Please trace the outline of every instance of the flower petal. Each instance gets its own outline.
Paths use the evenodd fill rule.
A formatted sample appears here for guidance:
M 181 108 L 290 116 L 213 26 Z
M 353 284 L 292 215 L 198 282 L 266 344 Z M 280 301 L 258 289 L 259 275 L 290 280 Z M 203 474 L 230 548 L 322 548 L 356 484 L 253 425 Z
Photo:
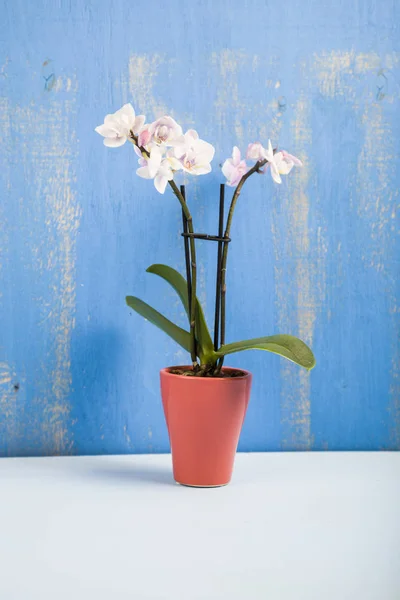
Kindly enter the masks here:
M 147 146 L 151 138 L 151 134 L 148 128 L 145 128 L 139 133 L 138 138 L 138 142 L 139 146 L 143 147 Z
M 134 123 L 132 129 L 133 133 L 136 134 L 141 130 L 144 125 L 145 121 L 145 116 L 143 115 L 139 115 L 135 117 Z
M 177 158 L 173 157 L 168 157 L 168 161 L 171 169 L 176 170 L 174 171 L 180 170 L 183 168 L 181 163 Z
M 117 111 L 114 114 L 119 117 L 121 116 L 125 116 L 130 119 L 133 120 L 135 119 L 135 111 L 133 107 L 130 103 L 128 103 L 124 105 Z
M 122 137 L 113 137 L 115 138 L 108 137 L 103 140 L 104 145 L 108 147 L 119 147 L 123 145 L 127 140 L 128 139 L 124 136 L 120 136 Z
M 289 160 L 290 161 L 296 166 L 302 167 L 303 165 L 302 161 L 293 155 L 283 150 L 282 153 L 284 158 Z
M 136 170 L 136 174 L 140 177 L 148 179 L 150 179 L 153 177 L 150 177 L 148 168 L 146 165 L 145 167 L 141 167 Z
M 224 176 L 228 179 L 232 178 L 231 177 L 231 175 L 234 170 L 234 168 L 232 164 L 232 159 L 226 159 L 222 166 L 222 172 Z
M 265 159 L 266 151 L 263 147 L 260 142 L 253 142 L 255 143 L 250 143 L 247 150 L 246 157 L 249 160 L 253 160 L 257 161 Z
M 204 164 L 200 165 L 194 165 L 193 169 L 187 172 L 193 173 L 191 174 L 198 175 L 207 174 L 211 172 L 212 168 L 210 164 Z
M 139 158 L 142 159 L 143 159 L 143 156 L 141 151 L 135 144 L 133 147 L 134 151 Z
M 180 142 L 175 145 L 175 143 L 171 144 L 175 147 L 173 148 L 175 156 L 179 159 L 183 157 L 186 154 L 187 148 L 184 142 Z
M 271 175 L 273 179 L 276 183 L 280 184 L 283 183 L 276 165 L 274 161 L 273 160 L 268 162 L 270 162 Z
M 241 159 L 241 154 L 239 148 L 236 146 L 233 147 L 232 155 L 233 163 L 235 166 L 239 164 Z
M 292 169 L 294 165 L 293 162 L 290 162 L 282 161 L 278 165 L 277 164 L 279 173 L 284 175 L 288 175 Z
M 115 130 L 118 126 L 118 119 L 116 119 L 115 114 L 107 114 L 104 119 L 104 124 Z
M 154 185 L 158 192 L 162 194 L 164 194 L 168 182 L 168 178 L 164 175 L 157 175 L 154 180 Z
M 185 139 L 186 137 L 187 136 L 192 139 L 194 140 L 199 139 L 199 136 L 196 130 L 192 129 L 190 129 L 185 133 Z
M 162 157 L 162 153 L 158 147 L 155 147 L 151 150 L 150 157 L 148 160 L 148 167 L 151 178 L 155 177 L 158 171 L 161 164 Z
M 212 161 L 215 153 L 215 148 L 209 143 L 203 140 L 198 139 L 194 141 L 192 147 L 195 154 L 199 162 L 207 162 L 207 163 Z
M 111 128 L 105 124 L 95 127 L 95 131 L 104 137 L 115 137 L 118 135 L 117 134 L 114 129 Z
M 265 158 L 270 162 L 272 162 L 274 157 L 272 145 L 270 140 L 268 140 L 268 147 L 265 153 Z

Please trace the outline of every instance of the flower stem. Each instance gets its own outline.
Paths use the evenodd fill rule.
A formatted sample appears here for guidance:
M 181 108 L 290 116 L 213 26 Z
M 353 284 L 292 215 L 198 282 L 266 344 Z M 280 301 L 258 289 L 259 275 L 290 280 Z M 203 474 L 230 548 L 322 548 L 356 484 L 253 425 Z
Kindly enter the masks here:
M 189 244 L 189 239 L 186 234 L 184 238 L 184 244 L 185 260 L 187 283 L 188 300 L 189 314 L 190 314 L 192 298 L 191 281 L 191 264 Z M 184 234 L 188 233 L 188 227 L 186 218 L 182 210 L 182 216 L 183 230 Z M 180 191 L 186 202 L 185 187 L 186 186 L 182 185 L 180 187 Z
M 221 299 L 221 266 L 223 243 L 222 239 L 223 235 L 224 207 L 225 189 L 225 185 L 221 183 L 220 190 L 219 217 L 218 237 L 221 238 L 218 242 L 217 264 L 216 283 L 215 311 L 214 328 L 214 348 L 216 352 L 218 348 L 219 332 Z
M 196 298 L 196 259 L 195 240 L 192 236 L 189 238 L 190 242 L 191 266 L 191 296 L 192 300 L 190 304 L 190 326 L 191 348 L 191 358 L 194 371 L 197 371 L 199 367 L 197 361 L 195 330 Z M 189 233 L 193 234 L 194 233 L 192 217 L 189 210 L 184 197 L 173 180 L 168 182 L 180 203 L 187 222 Z M 138 147 L 144 156 L 149 157 L 150 155 L 148 151 L 138 143 L 138 136 L 131 131 L 131 134 L 128 140 Z
M 226 310 L 226 276 L 228 252 L 229 243 L 224 242 L 221 266 L 221 346 L 225 345 Z M 243 175 L 236 188 L 233 195 L 229 210 L 224 237 L 230 237 L 230 231 L 235 207 L 243 186 L 247 179 L 254 173 L 259 172 L 261 168 L 267 163 L 267 160 L 263 160 L 258 162 L 248 171 Z M 220 371 L 223 363 L 223 358 L 221 358 L 218 365 L 218 372 Z
M 197 279 L 196 275 L 197 271 L 196 260 L 195 239 L 191 236 L 189 237 L 191 261 L 191 292 L 190 315 L 190 326 L 191 348 L 191 358 L 194 370 L 198 368 L 196 348 L 195 327 L 196 301 L 196 287 Z M 169 184 L 180 203 L 187 222 L 189 233 L 194 233 L 192 217 L 184 198 L 179 189 L 172 179 Z

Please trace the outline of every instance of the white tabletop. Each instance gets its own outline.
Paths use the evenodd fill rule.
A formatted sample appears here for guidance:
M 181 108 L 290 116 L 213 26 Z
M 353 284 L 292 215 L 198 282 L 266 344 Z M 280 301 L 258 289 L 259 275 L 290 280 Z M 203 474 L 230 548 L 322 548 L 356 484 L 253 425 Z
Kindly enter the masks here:
M 181 487 L 171 480 L 170 456 L 142 456 L 0 459 L 0 600 L 120 600 L 124 599 L 213 600 L 398 600 L 400 596 L 400 453 L 377 453 L 304 453 L 238 454 L 233 482 L 225 488 L 201 489 Z

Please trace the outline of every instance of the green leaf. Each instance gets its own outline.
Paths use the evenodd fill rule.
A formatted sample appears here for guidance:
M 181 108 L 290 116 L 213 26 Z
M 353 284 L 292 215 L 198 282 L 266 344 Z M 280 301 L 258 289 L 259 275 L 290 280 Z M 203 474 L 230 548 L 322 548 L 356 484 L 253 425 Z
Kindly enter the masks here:
M 126 296 L 126 302 L 129 307 L 133 309 L 139 314 L 158 327 L 168 335 L 182 347 L 190 353 L 190 334 L 186 331 L 176 325 L 146 303 L 136 297 L 130 296 Z
M 185 279 L 179 272 L 172 268 L 166 265 L 160 264 L 153 264 L 145 271 L 147 272 L 155 274 L 162 278 L 170 284 L 177 293 L 181 300 L 187 314 L 190 319 L 188 301 L 187 284 Z
M 310 370 L 315 366 L 315 358 L 310 348 L 300 339 L 290 335 L 283 334 L 279 335 L 268 336 L 241 341 L 225 345 L 218 349 L 216 355 L 220 357 L 237 352 L 253 349 L 263 350 L 278 354 L 303 367 Z
M 207 363 L 215 357 L 213 343 L 204 315 L 202 308 L 198 299 L 196 297 L 196 337 L 199 357 L 202 363 Z M 147 269 L 147 272 L 155 274 L 166 280 L 177 293 L 181 300 L 190 321 L 187 287 L 187 283 L 183 276 L 176 270 L 166 265 L 160 264 L 154 264 Z

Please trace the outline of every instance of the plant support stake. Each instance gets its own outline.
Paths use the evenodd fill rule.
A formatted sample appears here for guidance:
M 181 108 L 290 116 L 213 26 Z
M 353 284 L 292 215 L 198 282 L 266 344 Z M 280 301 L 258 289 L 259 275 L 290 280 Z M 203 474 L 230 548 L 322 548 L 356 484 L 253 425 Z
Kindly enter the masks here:
M 224 203 L 224 199 L 225 185 L 221 183 L 220 188 L 219 217 L 218 236 L 220 238 L 218 242 L 217 267 L 216 274 L 216 286 L 215 309 L 214 332 L 214 349 L 217 350 L 219 342 L 220 304 L 221 306 L 221 265 L 222 259 L 223 237 Z
M 186 271 L 188 294 L 189 316 L 191 313 L 192 292 L 191 285 L 191 261 L 188 235 L 188 230 L 187 219 L 183 210 L 182 211 L 183 231 L 185 235 L 184 238 L 184 245 L 185 257 Z M 186 202 L 185 190 L 185 186 L 181 184 L 180 189 L 182 196 Z

